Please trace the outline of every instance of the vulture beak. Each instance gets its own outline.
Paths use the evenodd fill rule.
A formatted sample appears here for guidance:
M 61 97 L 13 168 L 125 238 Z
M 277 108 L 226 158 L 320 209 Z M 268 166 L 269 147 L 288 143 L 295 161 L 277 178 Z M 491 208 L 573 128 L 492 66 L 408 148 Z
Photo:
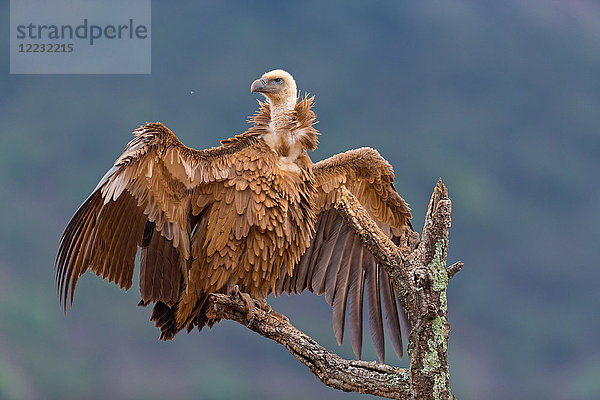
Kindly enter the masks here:
M 254 81 L 251 86 L 251 93 L 257 92 L 262 93 L 266 93 L 270 92 L 270 90 L 267 85 L 268 85 L 268 82 L 266 78 L 261 78 Z

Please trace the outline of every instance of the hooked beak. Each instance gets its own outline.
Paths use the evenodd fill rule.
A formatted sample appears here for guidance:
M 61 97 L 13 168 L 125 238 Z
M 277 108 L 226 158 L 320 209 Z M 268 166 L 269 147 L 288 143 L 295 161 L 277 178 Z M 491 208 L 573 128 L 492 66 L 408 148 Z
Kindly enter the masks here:
M 270 90 L 267 85 L 268 85 L 268 82 L 266 78 L 261 78 L 254 81 L 251 86 L 251 93 L 257 92 L 262 93 L 266 93 L 270 92 Z

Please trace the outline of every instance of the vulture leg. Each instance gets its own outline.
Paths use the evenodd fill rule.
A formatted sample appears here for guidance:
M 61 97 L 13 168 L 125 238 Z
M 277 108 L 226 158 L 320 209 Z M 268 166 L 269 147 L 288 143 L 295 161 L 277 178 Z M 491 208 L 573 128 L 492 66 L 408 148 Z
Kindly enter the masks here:
M 250 326 L 254 320 L 255 314 L 254 315 L 255 304 L 255 300 L 247 293 L 241 292 L 238 285 L 233 286 L 233 294 L 241 299 L 245 304 L 248 310 L 247 315 L 248 322 L 247 326 Z

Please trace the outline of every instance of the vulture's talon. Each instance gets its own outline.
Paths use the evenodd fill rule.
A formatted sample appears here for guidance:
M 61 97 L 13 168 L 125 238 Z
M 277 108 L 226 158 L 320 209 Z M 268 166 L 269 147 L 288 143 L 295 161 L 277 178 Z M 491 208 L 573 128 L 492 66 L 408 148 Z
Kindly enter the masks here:
M 266 314 L 289 323 L 289 319 L 284 315 L 280 313 L 273 310 L 271 306 L 267 303 L 266 299 L 257 299 L 256 302 L 259 307 L 260 308 L 266 312 Z
M 290 322 L 288 317 L 286 315 L 273 311 L 272 315 L 273 314 L 276 317 L 282 320 L 287 323 L 289 323 Z
M 289 323 L 289 319 L 284 315 L 273 310 L 271 306 L 268 303 L 265 298 L 260 298 L 262 299 L 256 299 L 255 302 L 257 306 L 261 309 L 266 312 L 266 314 Z
M 266 299 L 262 298 L 258 299 L 255 299 L 255 302 L 257 306 L 268 314 L 270 314 L 272 311 L 272 307 L 267 303 Z

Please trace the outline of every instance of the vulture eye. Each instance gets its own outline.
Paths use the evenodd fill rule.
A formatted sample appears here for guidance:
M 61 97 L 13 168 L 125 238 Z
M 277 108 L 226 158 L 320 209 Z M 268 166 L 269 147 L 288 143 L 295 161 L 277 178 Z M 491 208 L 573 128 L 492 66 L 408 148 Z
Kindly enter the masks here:
M 277 83 L 282 83 L 283 81 L 283 79 L 281 78 L 276 78 L 273 80 Z

